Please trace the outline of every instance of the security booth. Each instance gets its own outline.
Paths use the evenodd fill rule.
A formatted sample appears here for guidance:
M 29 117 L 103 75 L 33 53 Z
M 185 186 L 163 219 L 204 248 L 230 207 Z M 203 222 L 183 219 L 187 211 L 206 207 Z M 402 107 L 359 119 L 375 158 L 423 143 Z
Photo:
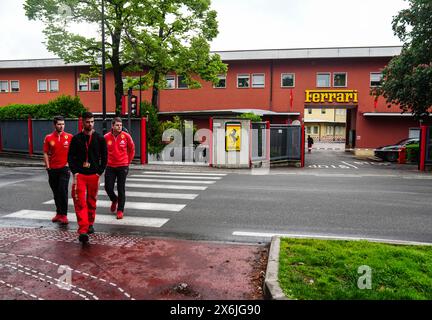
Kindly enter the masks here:
M 299 123 L 289 125 L 279 124 L 274 124 L 270 125 L 270 157 L 271 163 L 293 163 L 299 166 L 303 166 L 304 148 L 304 135 L 301 124 Z
M 250 168 L 251 164 L 251 132 L 251 121 L 246 119 L 234 118 L 212 118 L 212 127 L 209 128 L 212 132 L 211 143 L 212 141 L 211 164 L 213 167 L 224 168 Z

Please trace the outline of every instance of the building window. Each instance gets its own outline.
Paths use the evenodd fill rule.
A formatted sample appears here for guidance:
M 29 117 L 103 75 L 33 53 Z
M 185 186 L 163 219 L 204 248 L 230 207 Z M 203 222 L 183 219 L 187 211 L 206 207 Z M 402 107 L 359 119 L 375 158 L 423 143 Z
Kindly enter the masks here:
M 238 75 L 237 76 L 237 87 L 240 88 L 249 88 L 250 76 L 249 74 L 240 74 Z
M 188 87 L 188 85 L 187 85 L 185 76 L 181 75 L 180 74 L 177 78 L 178 82 L 177 80 L 177 85 L 179 89 L 187 89 Z
M 317 73 L 317 87 L 330 87 L 330 73 Z
M 370 73 L 370 87 L 376 87 L 381 85 L 382 77 L 382 73 Z
M 333 73 L 333 86 L 336 87 L 346 87 L 347 85 L 347 73 L 343 72 L 337 72 Z
M 345 127 L 341 126 L 336 126 L 336 134 L 339 135 L 343 135 L 345 130 Z
M 47 92 L 47 80 L 38 80 L 38 92 Z
M 175 76 L 171 75 L 167 75 L 165 76 L 166 84 L 166 89 L 175 89 Z
M 252 74 L 252 87 L 255 88 L 264 88 L 265 86 L 265 75 L 263 74 Z
M 11 88 L 11 92 L 19 92 L 20 90 L 20 84 L 18 80 L 11 80 L 10 82 Z
M 59 91 L 59 81 L 57 80 L 49 80 L 49 91 L 51 92 L 55 92 Z
M 282 73 L 281 76 L 281 87 L 294 87 L 295 85 L 295 74 L 293 73 Z
M 309 126 L 306 127 L 306 132 L 307 134 L 311 134 L 311 127 Z
M 90 90 L 93 91 L 99 91 L 100 89 L 100 79 L 98 78 L 94 78 L 90 79 Z
M 312 114 L 312 108 L 308 108 L 308 114 Z
M 88 83 L 88 79 L 79 79 L 78 82 L 79 80 L 78 89 L 80 91 L 87 91 L 89 90 Z
M 313 134 L 318 134 L 318 126 L 313 126 Z
M 213 88 L 226 88 L 226 76 L 224 75 L 218 75 L 219 80 L 217 84 L 213 86 L 215 87 Z
M 324 108 L 321 109 L 321 114 L 326 114 L 326 109 Z
M 0 92 L 5 93 L 9 92 L 9 85 L 8 81 L 0 81 Z
M 346 114 L 346 110 L 344 109 L 336 109 L 336 115 L 345 115 Z
M 333 127 L 331 126 L 326 126 L 326 134 L 329 135 L 333 135 Z

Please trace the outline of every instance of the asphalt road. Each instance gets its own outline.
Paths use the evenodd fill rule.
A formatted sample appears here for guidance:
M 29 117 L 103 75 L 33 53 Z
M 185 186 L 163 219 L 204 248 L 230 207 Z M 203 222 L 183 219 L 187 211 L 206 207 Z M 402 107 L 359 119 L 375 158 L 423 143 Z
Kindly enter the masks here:
M 180 174 L 175 170 L 161 174 L 144 170 L 131 170 L 127 184 L 128 204 L 131 208 L 125 210 L 125 220 L 117 221 L 107 207 L 101 207 L 109 202 L 102 185 L 99 194 L 95 231 L 117 234 L 152 235 L 185 239 L 230 241 L 237 242 L 269 242 L 273 234 L 287 234 L 295 236 L 350 237 L 426 242 L 432 243 L 432 174 L 418 172 L 415 165 L 402 165 L 356 159 L 349 153 L 326 150 L 313 150 L 312 154 L 306 154 L 306 168 L 273 168 L 268 172 L 257 170 L 222 171 L 218 170 L 204 171 L 194 168 Z M 60 229 L 48 219 L 52 214 L 54 205 L 49 203 L 52 198 L 45 171 L 40 168 L 12 168 L 0 167 L 0 226 L 20 226 Z M 76 231 L 76 223 L 72 222 L 65 229 Z M 69 206 L 69 218 L 74 216 L 73 206 Z

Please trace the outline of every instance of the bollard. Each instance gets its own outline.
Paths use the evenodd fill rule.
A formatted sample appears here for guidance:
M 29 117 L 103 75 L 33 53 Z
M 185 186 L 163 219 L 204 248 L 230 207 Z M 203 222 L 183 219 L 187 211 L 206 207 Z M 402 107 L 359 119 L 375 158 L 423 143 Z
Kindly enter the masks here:
M 406 162 L 406 147 L 403 147 L 399 149 L 399 153 L 398 162 L 400 164 L 405 164 Z

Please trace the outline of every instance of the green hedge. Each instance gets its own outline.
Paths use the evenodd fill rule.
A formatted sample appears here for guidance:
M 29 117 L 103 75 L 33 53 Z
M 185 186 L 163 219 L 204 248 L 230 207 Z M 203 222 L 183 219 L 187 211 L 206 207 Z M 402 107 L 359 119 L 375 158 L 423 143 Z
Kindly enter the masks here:
M 68 118 L 78 118 L 83 112 L 87 111 L 78 97 L 74 97 L 62 95 L 46 104 L 37 104 L 33 105 L 27 104 L 14 104 L 0 107 L 0 120 L 16 120 L 27 119 L 29 116 L 34 119 L 51 119 L 58 114 Z

